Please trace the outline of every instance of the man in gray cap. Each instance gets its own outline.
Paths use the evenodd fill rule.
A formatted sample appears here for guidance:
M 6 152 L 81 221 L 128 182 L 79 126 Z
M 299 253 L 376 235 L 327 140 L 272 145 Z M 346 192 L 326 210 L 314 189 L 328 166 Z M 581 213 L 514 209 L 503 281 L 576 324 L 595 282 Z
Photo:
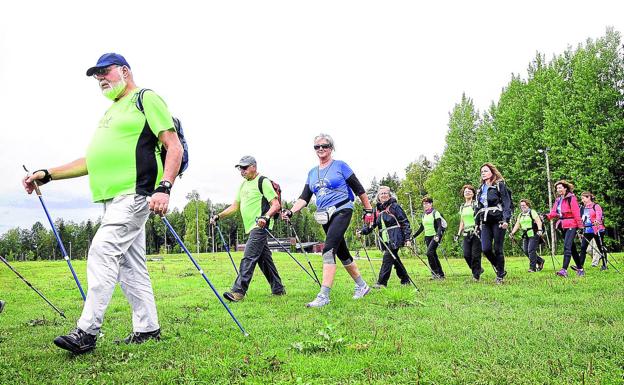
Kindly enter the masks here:
M 270 285 L 273 295 L 282 295 L 286 294 L 267 243 L 268 235 L 266 228 L 272 229 L 273 223 L 270 217 L 279 212 L 281 205 L 277 194 L 270 180 L 257 172 L 257 164 L 255 158 L 251 156 L 243 156 L 235 167 L 240 171 L 241 176 L 245 179 L 239 188 L 235 201 L 219 214 L 214 215 L 211 219 L 212 224 L 216 223 L 219 219 L 234 213 L 240 211 L 246 232 L 249 236 L 243 258 L 240 263 L 239 274 L 230 292 L 226 292 L 222 295 L 230 301 L 237 302 L 245 297 L 257 263 Z
M 133 332 L 123 341 L 127 343 L 141 343 L 150 339 L 159 340 L 160 330 L 154 297 L 145 257 L 145 224 L 151 211 L 163 215 L 167 212 L 171 188 L 180 168 L 183 149 L 174 127 L 173 119 L 164 101 L 152 91 L 144 92 L 141 111 L 136 103 L 140 90 L 135 84 L 130 66 L 123 56 L 115 53 L 108 53 L 101 56 L 95 65 L 87 70 L 86 75 L 95 79 L 103 95 L 113 102 L 100 121 L 84 157 L 60 166 L 36 171 L 23 179 L 24 187 L 29 194 L 39 185 L 52 181 L 88 175 L 93 201 L 102 203 L 104 208 L 101 224 L 93 239 L 88 253 L 87 270 L 88 291 L 82 312 L 76 328 L 68 334 L 55 338 L 54 344 L 77 355 L 94 349 L 104 315 L 118 281 L 132 309 Z M 163 148 L 167 150 L 166 157 L 161 157 Z

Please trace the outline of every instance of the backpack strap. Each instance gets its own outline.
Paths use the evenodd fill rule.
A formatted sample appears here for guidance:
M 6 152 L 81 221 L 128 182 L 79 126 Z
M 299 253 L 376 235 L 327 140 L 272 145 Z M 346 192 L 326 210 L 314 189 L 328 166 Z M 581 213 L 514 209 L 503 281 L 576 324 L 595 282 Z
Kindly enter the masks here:
M 151 89 L 144 88 L 139 91 L 137 99 L 135 104 L 138 110 L 142 112 L 144 115 L 143 99 L 143 95 L 144 95 L 146 91 L 151 91 Z
M 263 187 L 263 182 L 266 177 L 261 175 L 258 180 L 258 187 L 261 194 L 264 198 Z

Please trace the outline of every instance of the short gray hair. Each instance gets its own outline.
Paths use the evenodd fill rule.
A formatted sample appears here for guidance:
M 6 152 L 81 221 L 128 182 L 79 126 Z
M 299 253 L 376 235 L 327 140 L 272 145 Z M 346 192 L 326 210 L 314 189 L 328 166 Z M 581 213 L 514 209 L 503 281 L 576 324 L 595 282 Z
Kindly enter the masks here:
M 321 139 L 325 139 L 330 145 L 333 151 L 334 150 L 335 150 L 334 140 L 333 139 L 329 134 L 321 133 L 319 135 L 315 136 L 314 141 L 314 143 Z

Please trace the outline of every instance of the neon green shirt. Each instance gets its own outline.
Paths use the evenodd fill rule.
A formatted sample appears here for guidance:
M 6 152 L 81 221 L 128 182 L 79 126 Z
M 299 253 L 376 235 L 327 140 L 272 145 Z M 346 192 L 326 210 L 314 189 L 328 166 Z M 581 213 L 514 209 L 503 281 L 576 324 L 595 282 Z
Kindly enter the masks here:
M 439 218 L 440 218 L 440 214 L 435 210 L 428 214 L 424 214 L 422 218 L 422 223 L 424 227 L 424 235 L 427 236 L 435 236 L 436 234 L 435 226 L 434 225 L 434 221 Z
M 520 224 L 520 229 L 525 230 L 528 237 L 532 237 L 534 236 L 533 225 L 533 219 L 537 214 L 536 210 L 530 209 L 526 214 L 522 212 L 518 215 L 518 220 Z
M 474 220 L 475 211 L 472 203 L 470 204 L 464 204 L 461 209 L 460 214 L 464 224 L 464 230 L 462 231 L 470 231 L 474 229 L 475 225 L 475 218 Z
M 160 154 L 160 143 L 157 137 L 161 132 L 173 128 L 173 120 L 164 101 L 152 91 L 145 92 L 143 98 L 144 114 L 136 108 L 136 101 L 140 89 L 138 88 L 111 105 L 100 121 L 86 152 L 86 160 L 93 201 L 98 202 L 108 200 L 120 195 L 134 193 L 149 196 L 162 178 L 163 166 Z
M 253 228 L 257 227 L 256 223 L 256 219 L 264 214 L 262 211 L 262 195 L 258 187 L 258 179 L 260 176 L 259 174 L 252 180 L 247 180 L 243 181 L 237 193 L 236 200 L 239 204 L 239 207 L 246 233 L 249 233 Z M 269 179 L 265 178 L 262 183 L 264 195 L 264 197 L 270 202 L 278 197 Z M 269 224 L 269 229 L 273 229 L 273 220 L 271 220 Z

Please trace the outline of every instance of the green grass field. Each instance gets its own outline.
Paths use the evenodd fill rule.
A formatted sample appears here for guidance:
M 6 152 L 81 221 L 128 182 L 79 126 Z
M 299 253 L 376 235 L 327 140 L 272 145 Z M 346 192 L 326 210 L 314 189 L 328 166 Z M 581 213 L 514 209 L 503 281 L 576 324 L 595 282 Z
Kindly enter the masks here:
M 288 293 L 285 297 L 271 297 L 269 287 L 258 269 L 245 301 L 230 306 L 251 336 L 245 338 L 185 255 L 168 255 L 161 261 L 149 261 L 163 335 L 162 341 L 130 346 L 115 344 L 132 330 L 130 308 L 118 287 L 114 293 L 95 352 L 75 357 L 55 347 L 51 340 L 73 328 L 82 308 L 82 300 L 64 261 L 13 263 L 17 270 L 67 314 L 68 320 L 61 319 L 4 265 L 0 266 L 0 298 L 8 302 L 0 318 L 0 384 L 206 384 L 249 383 L 344 384 L 624 384 L 624 274 L 588 268 L 586 278 L 556 278 L 550 259 L 542 273 L 527 274 L 527 258 L 507 258 L 509 275 L 504 286 L 493 285 L 494 273 L 484 258 L 485 273 L 481 282 L 473 283 L 463 259 L 451 259 L 454 275 L 443 260 L 447 281 L 430 282 L 426 268 L 415 258 L 405 262 L 421 290 L 418 294 L 410 287 L 401 287 L 394 274 L 387 290 L 375 291 L 360 301 L 352 301 L 353 283 L 342 268 L 338 272 L 329 307 L 308 310 L 303 304 L 314 297 L 319 287 L 284 253 L 273 254 Z M 197 260 L 220 292 L 229 288 L 235 276 L 227 254 L 200 254 Z M 86 287 L 85 261 L 75 261 L 74 266 Z M 369 284 L 373 276 L 366 260 L 357 261 Z M 321 267 L 320 256 L 313 256 L 318 274 Z M 376 271 L 381 261 L 375 260 Z

